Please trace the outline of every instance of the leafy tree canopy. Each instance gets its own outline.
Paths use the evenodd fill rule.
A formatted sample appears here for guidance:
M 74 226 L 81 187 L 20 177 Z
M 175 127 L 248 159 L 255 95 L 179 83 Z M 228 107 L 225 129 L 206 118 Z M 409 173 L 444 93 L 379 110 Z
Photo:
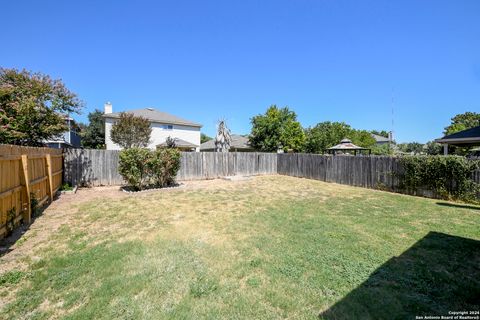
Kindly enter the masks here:
M 339 143 L 343 138 L 348 138 L 355 144 L 362 147 L 369 148 L 373 147 L 376 142 L 371 133 L 365 130 L 355 130 L 349 125 L 343 122 L 333 122 L 328 121 L 319 123 L 313 127 L 306 129 L 306 134 L 307 138 L 305 150 L 306 152 L 315 153 L 324 153 L 329 148 Z
M 69 113 L 78 113 L 83 105 L 76 94 L 67 89 L 61 80 L 53 80 L 49 76 L 39 73 L 33 73 L 25 70 L 21 70 L 0 68 L 0 143 L 15 144 L 37 146 L 42 145 L 43 141 L 54 138 L 67 130 L 66 119 Z
M 454 116 L 451 120 L 451 124 L 444 129 L 444 134 L 447 135 L 455 133 L 464 130 L 475 127 L 480 125 L 480 113 L 472 112 L 467 112 Z
M 130 113 L 121 112 L 120 118 L 112 127 L 111 132 L 111 140 L 125 149 L 134 148 L 140 148 L 145 147 L 149 144 L 152 128 L 150 127 L 150 123 L 148 119 L 141 117 L 137 117 Z
M 380 130 L 382 131 L 374 130 L 369 131 L 373 134 L 378 135 L 383 137 L 388 138 L 389 134 L 386 130 Z
M 204 143 L 213 139 L 213 138 L 203 133 L 201 133 L 201 143 Z
M 97 109 L 93 112 L 89 113 L 88 118 L 89 124 L 82 128 L 81 132 L 82 138 L 81 142 L 83 147 L 87 148 L 96 149 L 101 149 L 105 148 L 105 125 L 102 111 Z
M 281 148 L 286 151 L 292 150 L 295 151 L 303 151 L 305 140 L 305 135 L 302 127 L 297 120 L 296 113 L 287 107 L 279 108 L 274 104 L 267 109 L 266 113 L 255 116 L 251 119 L 252 127 L 250 138 L 251 145 L 256 149 L 268 152 L 274 152 Z
M 407 143 L 402 143 L 397 145 L 397 146 L 399 150 L 400 151 L 405 153 L 420 154 L 424 151 L 423 146 L 423 144 L 418 142 L 411 142 Z

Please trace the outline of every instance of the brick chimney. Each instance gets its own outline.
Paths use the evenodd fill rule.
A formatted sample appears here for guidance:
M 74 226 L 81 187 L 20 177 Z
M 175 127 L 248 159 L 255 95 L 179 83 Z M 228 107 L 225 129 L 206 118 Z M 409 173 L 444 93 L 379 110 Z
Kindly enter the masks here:
M 104 114 L 111 114 L 113 110 L 112 104 L 110 102 L 106 102 L 104 105 Z

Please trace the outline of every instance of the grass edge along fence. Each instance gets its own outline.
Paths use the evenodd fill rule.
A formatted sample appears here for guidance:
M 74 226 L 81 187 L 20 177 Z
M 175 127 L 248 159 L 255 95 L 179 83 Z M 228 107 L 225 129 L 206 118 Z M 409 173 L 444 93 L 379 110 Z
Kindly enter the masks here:
M 0 239 L 9 233 L 22 222 L 30 224 L 32 215 L 32 207 L 41 206 L 48 201 L 52 201 L 55 194 L 62 184 L 63 162 L 62 150 L 58 149 L 29 147 L 10 145 L 4 145 L 0 144 Z
M 408 175 L 405 171 L 405 165 L 402 159 L 409 159 L 410 156 L 395 157 L 387 156 L 336 156 L 312 154 L 284 154 L 253 152 L 231 152 L 227 153 L 205 152 L 182 152 L 181 157 L 181 165 L 177 177 L 178 181 L 212 179 L 235 175 L 253 175 L 276 174 L 307 178 L 342 184 L 433 198 L 450 198 L 441 190 L 431 190 L 436 184 L 424 180 L 414 186 L 407 183 Z M 65 151 L 64 159 L 65 181 L 75 185 L 84 186 L 121 185 L 125 183 L 122 177 L 118 172 L 119 151 L 109 150 L 70 149 Z M 412 156 L 412 158 L 423 157 L 427 159 L 462 159 L 458 161 L 474 161 L 463 158 L 452 156 Z M 480 170 L 476 170 L 469 179 L 480 184 Z M 439 166 L 439 177 L 443 176 L 441 170 L 448 170 L 448 167 Z M 448 172 L 443 172 L 445 176 L 456 177 Z M 475 200 L 478 201 L 480 195 L 478 193 Z

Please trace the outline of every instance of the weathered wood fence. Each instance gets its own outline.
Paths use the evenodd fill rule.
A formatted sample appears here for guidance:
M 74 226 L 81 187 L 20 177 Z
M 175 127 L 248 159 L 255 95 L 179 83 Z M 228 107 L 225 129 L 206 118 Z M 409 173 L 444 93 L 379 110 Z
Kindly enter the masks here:
M 418 190 L 403 190 L 401 178 L 403 171 L 402 165 L 399 157 L 379 156 L 334 156 L 311 154 L 279 154 L 277 162 L 277 174 L 314 179 L 323 181 L 375 189 L 418 195 L 434 198 L 438 196 L 431 190 L 419 188 Z M 473 172 L 472 180 L 480 184 L 480 170 Z
M 240 152 L 225 153 L 205 152 L 185 152 L 181 154 L 181 166 L 177 176 L 177 180 L 187 180 L 210 179 L 234 175 L 246 175 L 277 174 L 277 154 L 272 153 Z M 87 186 L 114 185 L 121 185 L 125 183 L 118 172 L 119 151 L 109 150 L 73 149 L 65 150 L 64 157 L 65 181 L 74 185 Z
M 38 206 L 42 206 L 45 202 L 53 200 L 53 196 L 60 187 L 62 183 L 62 169 L 63 165 L 62 154 L 62 150 L 46 148 L 37 148 L 6 145 L 0 145 L 0 239 L 4 236 L 10 228 L 19 224 L 22 219 L 26 223 L 30 223 L 31 217 L 31 201 L 35 200 Z
M 278 154 L 278 174 L 314 179 L 329 182 L 369 188 L 386 189 L 394 191 L 398 189 L 400 182 L 396 173 L 400 173 L 401 169 L 399 158 L 384 156 L 333 156 L 310 154 Z

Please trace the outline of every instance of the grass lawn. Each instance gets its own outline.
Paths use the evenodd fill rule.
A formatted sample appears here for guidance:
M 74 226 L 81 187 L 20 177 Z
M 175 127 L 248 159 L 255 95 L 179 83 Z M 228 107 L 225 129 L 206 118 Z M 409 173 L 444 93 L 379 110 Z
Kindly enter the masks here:
M 80 190 L 77 195 L 64 197 L 53 203 L 12 248 L 0 258 L 0 317 L 7 319 L 42 319 L 59 318 L 74 319 L 111 318 L 182 319 L 291 319 L 412 318 L 416 315 L 446 314 L 452 310 L 480 310 L 480 207 L 469 206 L 284 176 L 266 176 L 238 182 L 218 180 L 187 183 L 183 188 L 146 193 L 131 196 L 110 188 Z

